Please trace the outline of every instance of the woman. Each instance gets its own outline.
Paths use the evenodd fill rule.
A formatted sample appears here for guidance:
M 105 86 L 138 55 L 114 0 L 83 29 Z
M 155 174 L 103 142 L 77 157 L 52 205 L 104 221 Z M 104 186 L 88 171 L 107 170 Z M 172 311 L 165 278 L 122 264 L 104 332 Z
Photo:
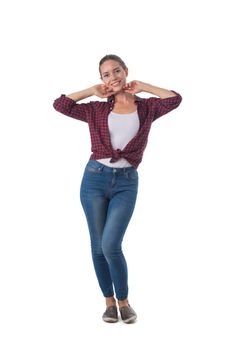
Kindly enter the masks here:
M 99 62 L 99 71 L 103 84 L 96 85 L 81 91 L 59 97 L 54 103 L 54 107 L 57 111 L 74 118 L 88 123 L 91 137 L 92 153 L 85 169 L 80 192 L 81 201 L 86 217 L 90 234 L 92 255 L 94 267 L 99 284 L 106 301 L 106 308 L 102 317 L 105 322 L 118 322 L 118 305 L 122 321 L 126 323 L 133 323 L 137 317 L 136 313 L 130 305 L 128 299 L 128 277 L 127 264 L 122 251 L 122 242 L 125 232 L 134 210 L 138 187 L 138 176 L 137 169 L 141 161 L 146 146 L 151 125 L 153 121 L 177 107 L 181 101 L 181 96 L 173 91 L 167 90 L 137 80 L 127 83 L 128 70 L 123 60 L 115 55 L 107 55 Z M 100 98 L 107 98 L 107 101 L 93 101 L 86 103 L 76 103 L 91 96 L 96 96 Z M 135 93 L 147 92 L 157 97 L 141 98 L 135 95 Z

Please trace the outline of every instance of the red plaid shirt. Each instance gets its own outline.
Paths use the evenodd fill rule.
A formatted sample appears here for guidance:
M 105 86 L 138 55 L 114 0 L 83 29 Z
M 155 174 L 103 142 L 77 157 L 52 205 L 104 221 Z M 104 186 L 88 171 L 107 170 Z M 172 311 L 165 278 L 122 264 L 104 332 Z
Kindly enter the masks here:
M 133 167 L 137 168 L 142 160 L 143 154 L 147 144 L 149 132 L 153 121 L 165 114 L 178 107 L 182 100 L 181 96 L 178 94 L 175 96 L 163 99 L 157 97 L 141 98 L 135 95 L 135 104 L 136 102 L 140 123 L 140 127 L 137 134 L 126 146 L 123 150 L 118 149 L 114 150 L 111 144 L 110 135 L 108 125 L 108 116 L 113 108 L 115 99 L 113 95 L 106 101 L 96 101 L 85 103 L 77 103 L 64 95 L 55 100 L 53 105 L 56 110 L 68 116 L 88 123 L 91 137 L 92 152 L 90 159 L 97 160 L 103 158 L 111 158 L 112 164 L 121 158 L 125 158 Z

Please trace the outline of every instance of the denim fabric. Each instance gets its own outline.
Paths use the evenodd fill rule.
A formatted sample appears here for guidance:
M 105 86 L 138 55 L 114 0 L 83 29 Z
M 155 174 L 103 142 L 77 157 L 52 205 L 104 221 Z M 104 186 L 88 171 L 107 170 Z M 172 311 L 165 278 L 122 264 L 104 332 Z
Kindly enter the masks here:
M 114 168 L 106 166 L 95 160 L 90 160 L 85 169 L 81 185 L 80 195 L 81 201 L 86 217 L 90 234 L 92 255 L 95 271 L 102 292 L 105 297 L 109 297 L 114 295 L 114 290 L 118 300 L 123 300 L 127 298 L 128 294 L 128 279 L 127 264 L 122 251 L 122 241 L 127 227 L 133 213 L 137 196 L 138 184 L 138 174 L 136 169 L 132 167 L 124 168 Z

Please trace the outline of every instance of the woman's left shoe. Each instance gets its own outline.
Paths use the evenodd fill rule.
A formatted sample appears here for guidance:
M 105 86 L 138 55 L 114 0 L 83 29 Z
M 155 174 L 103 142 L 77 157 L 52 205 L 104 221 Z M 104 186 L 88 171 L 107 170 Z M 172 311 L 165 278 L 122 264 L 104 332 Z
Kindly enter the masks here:
M 124 306 L 120 308 L 120 312 L 121 316 L 123 322 L 128 323 L 133 323 L 135 322 L 137 318 L 137 314 L 136 313 L 129 304 L 128 306 Z

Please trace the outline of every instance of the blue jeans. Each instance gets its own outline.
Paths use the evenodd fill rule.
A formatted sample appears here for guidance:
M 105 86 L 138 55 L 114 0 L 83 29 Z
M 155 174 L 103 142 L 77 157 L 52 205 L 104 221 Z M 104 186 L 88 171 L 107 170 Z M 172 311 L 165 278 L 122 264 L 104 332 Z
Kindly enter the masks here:
M 113 168 L 106 166 L 95 160 L 90 160 L 85 169 L 81 185 L 80 198 L 86 217 L 90 234 L 92 257 L 97 278 L 104 297 L 110 297 L 114 295 L 114 290 L 117 299 L 122 300 L 126 299 L 128 295 L 128 274 L 126 261 L 122 251 L 122 243 L 125 232 L 134 210 L 137 195 L 138 185 L 138 174 L 136 169 L 132 167 L 124 168 Z

